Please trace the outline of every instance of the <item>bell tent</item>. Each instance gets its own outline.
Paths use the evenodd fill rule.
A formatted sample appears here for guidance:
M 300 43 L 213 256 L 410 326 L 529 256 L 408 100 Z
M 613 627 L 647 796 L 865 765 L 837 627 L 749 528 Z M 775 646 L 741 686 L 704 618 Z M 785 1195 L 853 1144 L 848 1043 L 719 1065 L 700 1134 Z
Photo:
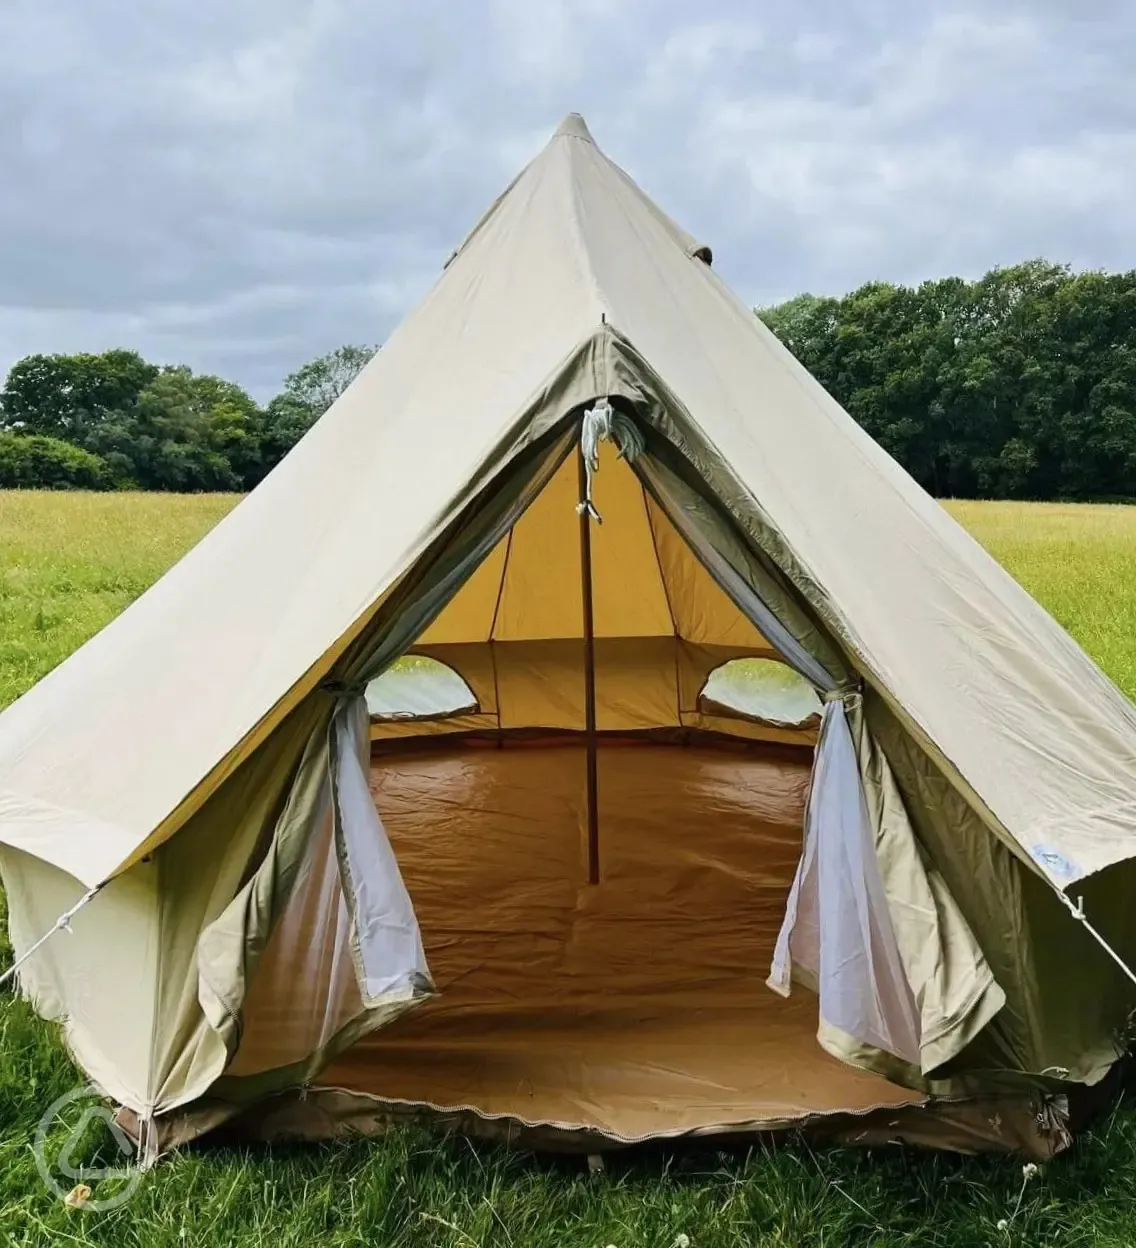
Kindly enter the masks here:
M 1136 712 L 1067 634 L 851 419 L 715 274 L 710 249 L 681 231 L 599 148 L 574 114 L 474 227 L 429 293 L 347 391 L 275 471 L 146 594 L 0 716 L 0 860 L 21 987 L 151 1154 L 220 1126 L 264 1137 L 375 1131 L 410 1115 L 533 1144 L 593 1151 L 654 1138 L 799 1130 L 837 1140 L 1055 1152 L 1108 1085 L 1135 995 L 1126 965 L 1136 953 Z

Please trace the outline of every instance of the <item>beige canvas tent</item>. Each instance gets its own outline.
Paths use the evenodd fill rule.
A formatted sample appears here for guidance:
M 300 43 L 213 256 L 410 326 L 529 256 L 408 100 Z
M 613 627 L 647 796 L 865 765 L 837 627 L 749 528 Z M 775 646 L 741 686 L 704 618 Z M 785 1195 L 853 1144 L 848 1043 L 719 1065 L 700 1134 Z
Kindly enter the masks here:
M 0 717 L 0 855 L 22 988 L 151 1149 L 226 1123 L 266 1135 L 373 1130 L 413 1113 L 538 1144 L 597 1149 L 643 1139 L 794 1128 L 841 1140 L 913 1140 L 957 1148 L 1058 1149 L 1117 1061 L 1134 992 L 1121 963 L 1136 954 L 1132 859 L 1136 856 L 1136 714 L 1075 643 L 853 422 L 716 277 L 709 251 L 670 222 L 571 116 L 468 236 L 435 286 L 346 393 L 275 472 L 144 596 Z M 73 930 L 35 944 L 71 909 Z

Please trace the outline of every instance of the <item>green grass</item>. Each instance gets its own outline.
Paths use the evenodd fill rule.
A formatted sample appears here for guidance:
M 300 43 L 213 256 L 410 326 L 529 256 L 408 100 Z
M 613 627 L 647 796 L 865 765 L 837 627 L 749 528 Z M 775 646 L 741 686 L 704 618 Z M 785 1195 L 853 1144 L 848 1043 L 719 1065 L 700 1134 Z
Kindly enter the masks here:
M 128 605 L 198 540 L 234 505 L 235 495 L 189 496 L 145 494 L 57 494 L 0 490 L 0 707 L 13 700 Z
M 185 1151 L 152 1172 L 125 1206 L 107 1214 L 70 1210 L 44 1189 L 30 1151 L 39 1114 L 55 1097 L 80 1082 L 53 1034 L 20 1000 L 0 1000 L 0 1242 L 23 1245 L 86 1244 L 156 1248 L 197 1244 L 299 1246 L 407 1245 L 500 1248 L 670 1248 L 687 1237 L 692 1248 L 741 1245 L 990 1245 L 1130 1246 L 1136 1242 L 1136 1113 L 1118 1109 L 1023 1187 L 1022 1159 L 967 1159 L 908 1151 L 812 1151 L 798 1144 L 729 1155 L 714 1152 L 649 1154 L 610 1163 L 606 1174 L 590 1178 L 574 1160 L 552 1161 L 403 1130 L 382 1141 L 249 1151 L 209 1145 Z M 0 494 L 0 705 L 14 698 L 135 597 L 233 505 L 230 497 Z M 1136 508 L 959 503 L 949 508 L 1073 633 L 1130 696 L 1136 695 Z M 94 1134 L 86 1158 L 107 1154 L 109 1138 Z
M 947 508 L 1049 612 L 1068 630 L 1130 698 L 1136 699 L 1136 506 L 1072 504 L 1028 504 L 1004 502 L 950 502 Z

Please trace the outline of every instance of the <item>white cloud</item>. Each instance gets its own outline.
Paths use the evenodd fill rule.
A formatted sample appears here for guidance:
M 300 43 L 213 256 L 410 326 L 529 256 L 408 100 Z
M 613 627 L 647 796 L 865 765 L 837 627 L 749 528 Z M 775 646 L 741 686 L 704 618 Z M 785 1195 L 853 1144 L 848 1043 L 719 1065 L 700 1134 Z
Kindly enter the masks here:
M 546 87 L 568 85 L 588 70 L 581 57 L 581 25 L 605 16 L 611 7 L 603 0 L 543 0 L 538 4 L 525 0 L 490 0 L 489 10 L 497 48 L 497 64 L 501 72 L 525 84 L 536 82 Z
M 913 280 L 946 272 L 973 273 L 1042 252 L 1084 264 L 1123 264 L 1118 228 L 1136 186 L 1136 168 L 1131 159 L 1136 129 L 1092 131 L 1076 124 L 1078 99 L 1083 106 L 1111 88 L 1116 75 L 1103 74 L 1099 52 L 1058 44 L 1037 20 L 1010 13 L 988 17 L 960 12 L 937 14 L 924 28 L 902 31 L 804 88 L 800 79 L 767 77 L 759 92 L 721 73 L 721 60 L 685 90 L 694 118 L 688 155 L 709 184 L 731 195 L 728 241 L 774 237 L 799 260 L 790 274 L 766 276 L 764 298 L 784 297 L 806 287 L 838 291 L 877 276 Z M 1095 256 L 1084 245 L 1093 224 L 1099 229 Z M 759 66 L 746 62 L 757 80 Z

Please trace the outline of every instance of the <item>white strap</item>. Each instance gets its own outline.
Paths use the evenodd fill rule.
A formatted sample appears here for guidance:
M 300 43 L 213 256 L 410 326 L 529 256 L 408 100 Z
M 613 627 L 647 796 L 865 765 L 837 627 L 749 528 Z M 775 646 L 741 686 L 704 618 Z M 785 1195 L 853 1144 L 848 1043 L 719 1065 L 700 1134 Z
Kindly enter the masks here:
M 581 453 L 584 459 L 586 478 L 585 499 L 576 507 L 579 515 L 587 514 L 598 523 L 602 523 L 602 518 L 592 502 L 593 478 L 599 467 L 599 446 L 601 441 L 613 439 L 614 410 L 607 398 L 599 398 L 593 408 L 584 411 L 581 430 Z

